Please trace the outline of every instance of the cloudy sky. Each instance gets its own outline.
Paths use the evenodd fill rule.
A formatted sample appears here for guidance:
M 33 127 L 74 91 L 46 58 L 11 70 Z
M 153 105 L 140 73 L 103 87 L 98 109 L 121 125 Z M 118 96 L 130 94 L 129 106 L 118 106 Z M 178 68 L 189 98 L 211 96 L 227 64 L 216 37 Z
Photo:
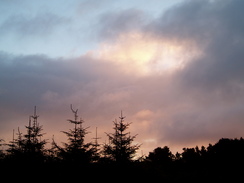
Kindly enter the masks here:
M 244 1 L 240 0 L 127 0 L 116 1 L 110 0 L 71 0 L 33 1 L 1 0 L 0 6 L 0 137 L 7 141 L 12 139 L 12 130 L 19 128 L 23 132 L 35 105 L 37 106 L 39 121 L 43 126 L 46 138 L 51 142 L 52 134 L 58 142 L 66 140 L 59 132 L 73 127 L 66 121 L 73 118 L 70 108 L 70 103 L 75 108 L 79 109 L 79 115 L 85 121 L 84 126 L 90 126 L 87 141 L 92 141 L 97 126 L 101 144 L 107 141 L 105 132 L 113 132 L 113 125 L 112 121 L 119 117 L 121 109 L 126 117 L 126 122 L 133 122 L 129 129 L 132 134 L 137 134 L 136 142 L 142 144 L 141 149 L 145 154 L 159 146 L 169 146 L 172 151 L 181 151 L 183 147 L 191 147 L 205 145 L 215 142 L 222 137 L 231 138 L 239 138 L 244 135 L 244 8 Z

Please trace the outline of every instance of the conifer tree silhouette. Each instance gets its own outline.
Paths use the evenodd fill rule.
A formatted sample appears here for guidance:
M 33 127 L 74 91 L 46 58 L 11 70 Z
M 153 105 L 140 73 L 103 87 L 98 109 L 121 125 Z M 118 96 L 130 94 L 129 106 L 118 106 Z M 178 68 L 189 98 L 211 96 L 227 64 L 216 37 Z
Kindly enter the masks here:
M 58 149 L 58 154 L 61 159 L 62 160 L 67 163 L 70 163 L 78 165 L 84 165 L 90 162 L 91 162 L 92 157 L 94 150 L 91 143 L 85 143 L 84 140 L 86 134 L 88 133 L 87 130 L 89 127 L 84 128 L 82 125 L 84 122 L 82 119 L 78 120 L 78 110 L 79 109 L 75 110 L 73 108 L 71 104 L 71 111 L 73 112 L 74 116 L 74 120 L 69 119 L 68 121 L 75 126 L 74 127 L 73 129 L 69 129 L 69 131 L 60 131 L 63 133 L 68 137 L 68 141 L 67 143 L 63 143 L 64 147 L 63 148 L 57 145 L 55 141 L 53 139 L 53 143 L 54 147 Z
M 0 160 L 2 160 L 3 159 L 5 155 L 2 149 L 0 149 Z M 0 139 L 0 148 L 4 145 L 1 143 L 5 141 L 2 139 Z
M 10 148 L 7 150 L 13 158 L 17 159 L 18 160 L 24 161 L 27 163 L 32 163 L 43 162 L 45 157 L 45 149 L 44 147 L 47 142 L 46 141 L 41 139 L 43 137 L 44 133 L 42 133 L 42 127 L 38 122 L 38 117 L 39 117 L 36 113 L 36 105 L 34 108 L 34 115 L 30 116 L 29 117 L 29 125 L 24 127 L 27 129 L 27 133 L 23 135 L 18 128 L 17 139 L 14 138 L 14 130 L 13 133 L 13 140 L 8 144 Z
M 121 110 L 121 114 L 119 122 L 118 123 L 116 119 L 113 123 L 114 123 L 114 127 L 113 129 L 115 130 L 113 134 L 110 134 L 106 133 L 109 139 L 109 143 L 104 145 L 104 155 L 119 164 L 125 164 L 131 161 L 135 155 L 137 150 L 139 149 L 140 145 L 136 144 L 137 145 L 132 145 L 133 140 L 135 139 L 137 135 L 132 136 L 131 137 L 130 132 L 126 132 L 126 131 L 129 127 L 131 123 L 126 123 L 124 122 L 125 116 L 124 117 Z
M 97 136 L 97 126 L 96 129 L 96 133 L 94 139 L 93 137 L 94 141 L 92 144 L 93 148 L 93 154 L 92 161 L 94 162 L 98 162 L 100 158 L 100 153 L 99 155 L 100 147 L 99 149 L 100 145 L 98 142 L 98 138 L 99 139 L 101 138 Z

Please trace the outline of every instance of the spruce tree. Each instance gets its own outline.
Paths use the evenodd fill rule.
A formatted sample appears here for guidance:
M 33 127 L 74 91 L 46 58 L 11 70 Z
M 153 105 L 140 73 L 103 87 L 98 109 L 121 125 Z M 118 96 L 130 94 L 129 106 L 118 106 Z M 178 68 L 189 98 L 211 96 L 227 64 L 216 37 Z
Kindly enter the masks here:
M 0 139 L 0 162 L 4 157 L 5 155 L 2 149 L 3 144 L 1 143 L 5 141 L 2 139 Z
M 34 111 L 34 115 L 30 116 L 29 117 L 29 125 L 24 127 L 27 129 L 27 133 L 23 135 L 18 128 L 17 138 L 15 140 L 13 131 L 13 140 L 8 144 L 10 148 L 8 149 L 9 155 L 13 158 L 18 161 L 23 161 L 26 163 L 30 163 L 34 164 L 43 162 L 45 157 L 45 149 L 44 147 L 47 142 L 45 141 L 47 140 L 42 140 L 44 133 L 42 133 L 42 127 L 38 122 L 38 117 L 36 113 L 36 107 L 35 105 Z
M 76 165 L 85 165 L 90 162 L 91 162 L 94 149 L 91 143 L 85 143 L 84 140 L 86 134 L 88 133 L 87 130 L 89 127 L 85 128 L 81 125 L 85 122 L 82 119 L 78 120 L 78 109 L 74 110 L 71 104 L 71 111 L 73 112 L 74 116 L 74 120 L 69 119 L 68 121 L 72 124 L 73 124 L 74 128 L 73 129 L 69 129 L 69 131 L 60 131 L 63 133 L 68 137 L 67 141 L 69 141 L 67 143 L 63 143 L 64 147 L 59 147 L 53 139 L 53 144 L 56 149 L 58 149 L 58 155 L 61 160 L 66 163 L 70 163 Z
M 132 161 L 136 154 L 136 152 L 139 148 L 141 146 L 137 144 L 133 145 L 132 144 L 133 140 L 135 139 L 137 135 L 132 136 L 131 137 L 130 132 L 126 132 L 126 131 L 129 127 L 131 123 L 125 123 L 124 121 L 125 117 L 123 116 L 121 111 L 121 116 L 119 117 L 119 121 L 118 123 L 116 119 L 113 123 L 114 123 L 114 133 L 110 134 L 106 133 L 109 139 L 109 143 L 104 145 L 104 153 L 105 157 L 109 158 L 119 164 L 125 164 Z

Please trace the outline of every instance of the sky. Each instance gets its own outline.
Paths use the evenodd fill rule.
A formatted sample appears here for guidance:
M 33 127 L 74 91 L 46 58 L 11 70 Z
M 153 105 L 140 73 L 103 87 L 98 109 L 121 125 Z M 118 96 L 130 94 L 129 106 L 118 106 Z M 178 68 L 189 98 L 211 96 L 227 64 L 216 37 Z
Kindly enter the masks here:
M 61 132 L 73 127 L 66 120 L 74 118 L 70 108 L 70 103 L 78 112 L 79 117 L 85 121 L 84 127 L 89 127 L 86 142 L 92 141 L 95 136 L 96 126 L 98 130 L 99 143 L 104 143 L 108 140 L 105 133 L 113 133 L 113 121 L 119 117 L 122 109 L 126 122 L 132 122 L 128 130 L 133 134 L 138 134 L 134 142 L 142 144 L 138 153 L 147 154 L 157 147 L 169 146 L 172 152 L 181 151 L 185 147 L 194 147 L 216 142 L 221 138 L 241 138 L 244 133 L 244 21 L 244 0 L 153 0 L 149 1 L 143 0 L 71 0 L 33 1 L 1 0 L 0 5 L 0 137 L 8 142 L 12 139 L 12 132 L 18 128 L 24 133 L 29 117 L 33 112 L 34 106 L 37 106 L 38 122 L 43 125 L 44 138 L 51 142 L 53 135 L 55 140 L 60 143 L 66 140 Z

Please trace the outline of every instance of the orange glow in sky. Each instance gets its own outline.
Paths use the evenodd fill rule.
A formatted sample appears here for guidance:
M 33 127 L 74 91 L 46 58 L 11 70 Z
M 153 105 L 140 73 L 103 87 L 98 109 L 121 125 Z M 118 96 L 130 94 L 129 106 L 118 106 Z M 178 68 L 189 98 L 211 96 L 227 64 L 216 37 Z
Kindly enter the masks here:
M 105 60 L 113 62 L 117 64 L 124 69 L 125 72 L 134 73 L 138 75 L 146 75 L 155 73 L 159 74 L 166 73 L 171 73 L 183 68 L 187 63 L 195 57 L 199 56 L 201 53 L 194 44 L 188 41 L 176 42 L 170 40 L 164 39 L 164 40 L 153 37 L 141 33 L 135 32 L 120 35 L 116 41 L 112 43 L 101 44 L 101 48 L 97 52 L 96 56 Z

